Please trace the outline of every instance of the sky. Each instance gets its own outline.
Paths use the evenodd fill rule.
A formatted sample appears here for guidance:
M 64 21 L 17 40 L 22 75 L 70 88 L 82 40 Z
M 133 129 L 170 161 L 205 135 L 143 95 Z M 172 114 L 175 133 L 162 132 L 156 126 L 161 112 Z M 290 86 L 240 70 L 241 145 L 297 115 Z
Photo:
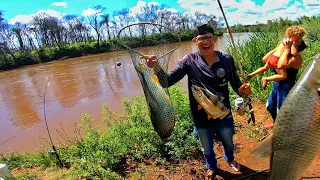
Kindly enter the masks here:
M 222 17 L 217 0 L 204 0 L 200 1 L 194 0 L 64 0 L 60 1 L 54 0 L 0 0 L 0 10 L 4 12 L 4 17 L 10 25 L 16 22 L 28 23 L 37 13 L 45 12 L 60 19 L 65 15 L 69 14 L 84 15 L 88 15 L 93 12 L 92 6 L 101 5 L 106 7 L 105 13 L 113 14 L 114 11 L 118 11 L 124 8 L 130 9 L 132 13 L 140 13 L 140 7 L 150 3 L 165 4 L 169 7 L 171 11 L 191 14 L 197 11 L 205 13 L 209 15 L 214 15 L 218 17 Z M 320 0 L 220 0 L 229 25 L 241 24 L 248 25 L 248 24 L 265 23 L 269 20 L 273 20 L 281 17 L 295 20 L 297 17 L 304 16 L 320 15 Z

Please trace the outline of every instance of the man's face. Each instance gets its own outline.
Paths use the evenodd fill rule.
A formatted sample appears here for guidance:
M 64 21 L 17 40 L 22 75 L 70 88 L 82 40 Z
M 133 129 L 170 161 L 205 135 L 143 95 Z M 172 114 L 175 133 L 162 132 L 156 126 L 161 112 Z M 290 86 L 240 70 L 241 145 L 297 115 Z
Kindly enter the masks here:
M 194 41 L 195 43 L 198 47 L 201 54 L 213 53 L 212 52 L 214 48 L 214 45 L 216 41 L 216 36 L 215 36 L 211 33 L 207 33 L 203 35 L 197 35 L 199 36 L 195 37 Z

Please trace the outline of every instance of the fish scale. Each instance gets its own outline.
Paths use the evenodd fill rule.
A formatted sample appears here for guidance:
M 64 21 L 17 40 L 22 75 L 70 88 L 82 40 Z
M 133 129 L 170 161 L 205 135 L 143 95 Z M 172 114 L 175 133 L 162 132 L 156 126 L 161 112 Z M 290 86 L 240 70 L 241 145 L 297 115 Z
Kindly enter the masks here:
M 279 113 L 279 117 L 274 125 L 281 128 L 275 128 L 274 133 L 274 138 L 275 140 L 273 146 L 274 151 L 272 169 L 274 169 L 272 172 L 271 179 L 280 179 L 284 180 L 286 179 L 290 180 L 299 179 L 300 177 L 310 165 L 317 152 L 318 148 L 320 145 L 320 120 L 316 113 L 320 111 L 318 104 L 320 98 L 316 96 L 306 87 L 301 87 L 300 90 L 295 92 L 292 96 L 288 96 L 286 101 L 283 104 L 281 108 L 282 114 Z M 303 106 L 303 108 L 298 108 L 294 109 L 295 106 Z M 288 119 L 287 121 L 282 118 Z M 292 121 L 288 121 L 288 120 L 292 119 Z M 292 133 L 293 129 L 295 133 Z
M 282 105 L 275 122 L 273 131 L 270 136 L 265 139 L 251 154 L 261 157 L 268 157 L 272 154 L 271 173 L 271 180 L 297 180 L 303 175 L 314 159 L 320 146 L 320 97 L 317 91 L 320 85 L 320 59 L 318 55 L 309 65 L 301 76 L 298 81 L 289 93 Z
M 163 139 L 168 138 L 172 133 L 174 129 L 175 123 L 175 114 L 173 106 L 169 96 L 161 85 L 154 81 L 150 74 L 145 70 L 144 65 L 140 64 L 137 69 L 144 93 L 147 101 L 150 114 L 151 121 L 154 128 L 158 135 Z

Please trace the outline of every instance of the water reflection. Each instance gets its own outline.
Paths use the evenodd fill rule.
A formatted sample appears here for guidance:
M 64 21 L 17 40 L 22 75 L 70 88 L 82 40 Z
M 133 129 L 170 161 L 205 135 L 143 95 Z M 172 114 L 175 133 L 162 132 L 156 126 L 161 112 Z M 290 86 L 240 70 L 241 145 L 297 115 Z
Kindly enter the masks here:
M 102 103 L 107 102 L 110 106 L 110 110 L 116 110 L 120 113 L 124 113 L 121 101 L 122 98 L 131 98 L 136 95 L 143 93 L 139 79 L 135 70 L 130 56 L 127 51 L 119 51 L 87 56 L 60 61 L 30 66 L 6 72 L 0 72 L 0 136 L 0 143 L 17 134 L 21 134 L 17 137 L 12 139 L 8 142 L 0 145 L 0 153 L 8 150 L 9 147 L 18 152 L 29 151 L 35 151 L 35 146 L 40 143 L 34 137 L 41 136 L 47 136 L 44 126 L 43 105 L 44 89 L 49 76 L 50 80 L 48 87 L 46 97 L 46 108 L 49 124 L 54 137 L 56 129 L 60 127 L 60 123 L 64 126 L 64 130 L 72 133 L 75 123 L 81 122 L 81 113 L 87 113 L 101 123 L 102 111 Z M 197 51 L 197 47 L 191 42 L 182 42 L 179 48 L 173 52 L 169 64 L 169 70 L 172 69 L 179 59 L 188 53 Z M 226 39 L 220 37 L 215 48 L 224 51 Z M 25 129 L 36 126 L 41 127 L 36 129 L 29 129 L 28 134 Z M 116 66 L 117 61 L 121 63 L 121 66 Z M 24 143 L 26 141 L 30 142 L 28 144 Z M 186 82 L 186 76 L 183 81 Z
M 3 103 L 7 105 L 6 109 L 10 112 L 11 116 L 9 119 L 12 123 L 14 125 L 25 128 L 25 127 L 29 127 L 39 122 L 40 121 L 37 109 L 34 105 L 32 89 L 28 88 L 27 85 L 29 84 L 28 79 L 26 80 L 20 80 L 22 79 L 26 79 L 25 74 L 21 74 L 21 76 L 12 77 L 11 80 L 14 82 L 9 84 L 9 83 L 2 88 L 1 91 L 6 93 L 6 95 L 2 96 L 3 100 Z

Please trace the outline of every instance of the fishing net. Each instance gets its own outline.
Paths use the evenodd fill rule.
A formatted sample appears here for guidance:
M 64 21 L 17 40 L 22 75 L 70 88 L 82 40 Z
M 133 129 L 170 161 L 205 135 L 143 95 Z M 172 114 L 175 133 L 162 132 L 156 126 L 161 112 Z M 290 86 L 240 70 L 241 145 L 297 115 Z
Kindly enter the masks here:
M 168 138 L 172 134 L 175 124 L 175 115 L 168 88 L 168 80 L 166 74 L 171 54 L 179 47 L 181 40 L 179 35 L 170 29 L 162 25 L 151 23 L 143 22 L 141 23 L 137 23 L 131 24 L 123 28 L 119 31 L 117 36 L 120 44 L 127 49 L 131 57 L 133 64 L 141 83 L 149 109 L 152 125 L 159 136 L 164 139 Z M 144 55 L 155 55 L 158 62 L 162 69 L 161 73 L 155 73 L 153 69 L 148 67 L 145 59 L 140 57 Z

